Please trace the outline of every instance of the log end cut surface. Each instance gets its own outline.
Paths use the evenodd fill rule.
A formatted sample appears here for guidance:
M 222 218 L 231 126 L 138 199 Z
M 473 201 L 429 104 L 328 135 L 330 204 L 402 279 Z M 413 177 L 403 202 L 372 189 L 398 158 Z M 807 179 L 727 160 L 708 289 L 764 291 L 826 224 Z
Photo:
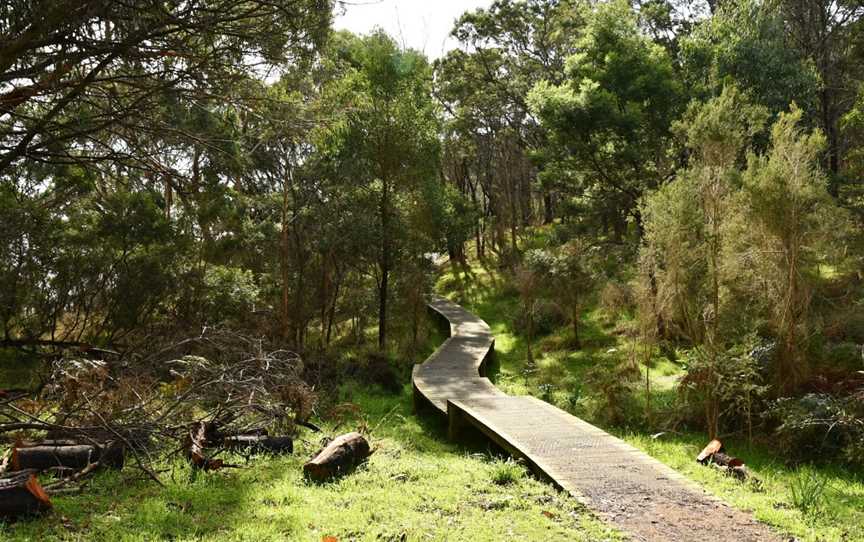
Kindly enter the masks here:
M 450 321 L 451 337 L 424 363 L 416 367 L 413 374 L 415 393 L 420 394 L 436 411 L 449 417 L 451 428 L 470 424 L 514 455 L 524 458 L 535 471 L 575 497 L 612 524 L 631 535 L 633 540 L 670 541 L 710 540 L 715 541 L 781 541 L 780 537 L 748 514 L 726 505 L 670 468 L 617 438 L 590 424 L 536 398 L 507 396 L 479 373 L 495 342 L 487 324 L 451 301 L 436 299 L 429 306 Z

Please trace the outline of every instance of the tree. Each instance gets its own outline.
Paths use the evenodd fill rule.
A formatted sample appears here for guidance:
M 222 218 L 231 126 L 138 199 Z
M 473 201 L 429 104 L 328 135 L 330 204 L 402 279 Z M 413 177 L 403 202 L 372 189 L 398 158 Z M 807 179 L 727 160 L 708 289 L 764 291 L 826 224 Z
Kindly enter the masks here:
M 681 51 L 684 79 L 697 98 L 707 100 L 720 94 L 724 87 L 733 83 L 749 94 L 756 103 L 766 107 L 775 115 L 786 110 L 792 101 L 797 101 L 806 111 L 815 113 L 817 82 L 816 74 L 795 49 L 789 46 L 783 17 L 767 3 L 757 0 L 734 0 L 727 2 L 709 18 L 697 25 L 693 32 L 682 41 Z
M 854 0 L 773 0 L 767 4 L 782 14 L 790 40 L 796 50 L 814 66 L 819 78 L 817 109 L 819 125 L 826 137 L 826 168 L 834 176 L 840 173 L 844 152 L 839 125 L 840 119 L 849 108 L 857 88 L 851 76 L 860 68 L 860 57 L 855 55 L 855 49 L 850 46 L 855 32 L 860 32 L 864 23 L 864 4 Z M 836 197 L 838 189 L 837 179 L 831 178 L 828 190 Z
M 656 286 L 658 303 L 654 310 L 660 312 L 665 323 L 685 337 L 704 354 L 698 386 L 703 395 L 708 431 L 712 438 L 717 435 L 720 412 L 717 391 L 720 358 L 732 339 L 730 321 L 739 303 L 727 293 L 736 277 L 730 270 L 727 254 L 730 223 L 738 213 L 736 206 L 740 183 L 739 165 L 745 151 L 762 129 L 768 116 L 767 109 L 752 104 L 748 96 L 733 86 L 725 88 L 720 96 L 705 103 L 694 103 L 676 127 L 685 139 L 691 152 L 689 167 L 678 173 L 676 179 L 648 197 L 645 204 L 646 234 L 641 257 L 655 267 L 650 276 Z
M 807 134 L 801 126 L 802 110 L 793 106 L 790 112 L 782 114 L 772 128 L 770 149 L 765 156 L 750 155 L 743 181 L 746 205 L 752 237 L 748 260 L 758 265 L 764 294 L 769 300 L 772 329 L 781 343 L 774 374 L 776 389 L 782 393 L 788 393 L 796 389 L 808 373 L 808 362 L 803 353 L 808 331 L 808 317 L 820 247 L 837 226 L 836 221 L 843 213 L 833 202 L 827 191 L 827 179 L 819 164 L 819 157 L 825 146 L 825 137 L 819 130 Z
M 444 105 L 447 116 L 446 134 L 447 140 L 444 168 L 447 179 L 462 190 L 475 207 L 478 217 L 475 235 L 479 257 L 483 257 L 486 244 L 486 231 L 491 232 L 491 246 L 515 255 L 518 251 L 518 231 L 537 217 L 535 209 L 542 205 L 544 223 L 554 220 L 557 188 L 551 178 L 538 178 L 537 162 L 531 155 L 545 145 L 546 134 L 529 110 L 526 95 L 532 86 L 543 79 L 563 80 L 565 59 L 573 52 L 573 35 L 582 24 L 582 1 L 531 0 L 527 1 L 497 0 L 488 8 L 466 13 L 458 20 L 452 33 L 464 46 L 435 63 L 435 95 Z M 542 196 L 542 201 L 535 202 L 535 194 Z M 509 229 L 509 241 L 504 235 Z
M 46 162 L 126 159 L 143 163 L 134 151 L 141 136 L 161 126 L 141 121 L 166 92 L 177 98 L 193 100 L 220 94 L 228 100 L 230 86 L 236 79 L 237 69 L 249 71 L 309 57 L 326 34 L 330 18 L 330 4 L 321 0 L 233 1 L 228 0 L 155 3 L 143 1 L 87 0 L 70 5 L 48 1 L 7 1 L 0 10 L 0 28 L 5 37 L 0 53 L 0 176 L 24 158 Z
M 383 350 L 387 346 L 388 306 L 391 274 L 398 265 L 397 257 L 417 253 L 418 247 L 405 246 L 402 235 L 405 218 L 422 203 L 415 196 L 423 185 L 435 181 L 438 164 L 438 122 L 429 87 L 430 69 L 426 59 L 416 52 L 399 50 L 391 38 L 380 32 L 366 37 L 347 40 L 344 54 L 351 68 L 332 90 L 346 103 L 350 103 L 344 118 L 329 133 L 333 159 L 337 161 L 337 174 L 363 191 L 366 206 L 374 201 L 374 208 L 364 207 L 369 217 L 374 217 L 374 224 L 366 230 L 371 236 L 366 246 L 375 246 L 375 276 L 378 298 L 378 346 Z
M 247 281 L 263 260 L 254 253 L 262 244 L 250 243 L 247 252 L 237 249 L 254 238 L 249 195 L 259 188 L 251 183 L 242 124 L 261 94 L 255 94 L 267 69 L 278 70 L 311 61 L 328 33 L 331 4 L 315 0 L 250 1 L 134 2 L 91 0 L 72 3 L 12 1 L 0 6 L 0 145 L 0 192 L 10 211 L 0 218 L 0 226 L 15 236 L 0 236 L 0 274 L 16 286 L 14 294 L 4 298 L 2 316 L 7 339 L 147 343 L 148 333 L 212 322 L 213 310 L 208 295 L 234 281 L 247 292 L 257 291 Z M 24 214 L 33 216 L 14 225 L 6 222 Z
M 575 195 L 585 200 L 597 220 L 613 225 L 616 238 L 623 236 L 628 217 L 633 218 L 641 231 L 641 219 L 638 204 L 643 193 L 660 185 L 670 174 L 672 164 L 667 151 L 672 135 L 670 129 L 671 121 L 676 117 L 681 99 L 681 88 L 667 52 L 639 32 L 634 14 L 624 1 L 598 5 L 590 15 L 588 24 L 577 44 L 577 52 L 567 60 L 567 80 L 559 85 L 549 81 L 537 84 L 529 94 L 529 104 L 549 132 L 554 149 L 548 155 L 564 163 L 563 167 L 576 172 L 577 185 L 571 188 Z

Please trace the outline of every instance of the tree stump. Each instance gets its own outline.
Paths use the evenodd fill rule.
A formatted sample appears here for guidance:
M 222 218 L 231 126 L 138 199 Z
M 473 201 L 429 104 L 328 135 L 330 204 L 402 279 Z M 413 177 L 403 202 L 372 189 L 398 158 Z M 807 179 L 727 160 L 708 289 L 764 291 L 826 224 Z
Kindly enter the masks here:
M 331 442 L 312 459 L 303 466 L 306 477 L 316 481 L 321 481 L 349 472 L 372 454 L 368 441 L 360 434 L 355 432 L 339 436 Z
M 44 513 L 52 507 L 49 497 L 39 483 L 32 469 L 14 473 L 0 479 L 0 517 L 10 519 L 25 515 Z

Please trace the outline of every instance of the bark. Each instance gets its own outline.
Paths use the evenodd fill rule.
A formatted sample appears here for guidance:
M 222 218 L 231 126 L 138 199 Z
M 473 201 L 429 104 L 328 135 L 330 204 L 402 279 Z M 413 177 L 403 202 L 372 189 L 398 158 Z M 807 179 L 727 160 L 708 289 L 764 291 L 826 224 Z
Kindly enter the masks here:
M 44 513 L 51 509 L 52 505 L 49 497 L 39 483 L 33 471 L 21 471 L 0 479 L 0 517 L 10 519 L 26 515 L 39 514 Z
M 223 446 L 228 449 L 236 451 L 245 451 L 254 453 L 283 454 L 289 454 L 293 453 L 293 441 L 291 437 L 273 437 L 265 435 L 238 435 L 226 437 L 223 441 Z
M 386 350 L 387 332 L 387 314 L 388 306 L 387 301 L 389 289 L 389 278 L 391 262 L 391 242 L 389 228 L 390 217 L 389 216 L 389 182 L 383 181 L 383 190 L 381 202 L 382 238 L 382 244 L 380 268 L 381 272 L 381 279 L 379 285 L 378 346 L 381 351 Z
M 551 224 L 554 220 L 554 216 L 553 197 L 550 191 L 546 190 L 543 194 L 544 221 L 545 225 Z
M 372 454 L 368 441 L 357 432 L 343 435 L 336 438 L 303 467 L 305 475 L 312 480 L 321 481 L 349 472 Z
M 79 470 L 97 462 L 115 469 L 122 469 L 125 461 L 125 452 L 122 446 L 117 445 L 101 446 L 79 444 L 70 446 L 62 445 L 58 446 L 48 445 L 14 448 L 11 461 L 13 470 L 31 469 L 41 471 L 58 467 Z

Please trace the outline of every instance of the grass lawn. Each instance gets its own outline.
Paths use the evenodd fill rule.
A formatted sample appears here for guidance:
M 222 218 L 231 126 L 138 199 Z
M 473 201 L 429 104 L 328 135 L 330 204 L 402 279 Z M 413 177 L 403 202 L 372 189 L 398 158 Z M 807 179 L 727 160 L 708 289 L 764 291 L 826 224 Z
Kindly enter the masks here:
M 468 270 L 448 268 L 437 283 L 438 290 L 488 321 L 496 338 L 496 359 L 499 367 L 493 378 L 501 389 L 511 394 L 529 394 L 542 398 L 615 434 L 699 483 L 731 504 L 753 512 L 757 518 L 802 541 L 864 541 L 864 473 L 852 472 L 839 466 L 819 466 L 796 470 L 785 465 L 771 453 L 770 442 L 752 446 L 732 439 L 724 439 L 728 450 L 746 461 L 750 470 L 761 482 L 761 486 L 740 483 L 715 470 L 696 464 L 695 457 L 706 443 L 706 435 L 697 433 L 666 433 L 653 438 L 662 429 L 641 423 L 638 429 L 605 424 L 598 414 L 603 411 L 587 377 L 594 366 L 632 353 L 632 343 L 615 330 L 617 325 L 606 321 L 599 309 L 589 307 L 583 313 L 580 332 L 583 348 L 576 350 L 570 347 L 570 327 L 562 327 L 534 341 L 535 367 L 528 367 L 525 338 L 514 331 L 519 308 L 519 296 L 497 271 L 475 264 Z M 675 386 L 682 369 L 665 358 L 654 358 L 650 367 L 651 403 L 654 412 L 675 400 Z M 640 416 L 644 410 L 646 393 L 639 383 L 626 408 Z M 808 495 L 816 502 L 810 507 L 800 504 Z M 645 367 L 640 365 L 641 381 L 646 380 Z M 804 497 L 795 497 L 792 487 L 797 488 Z
M 59 540 L 289 540 L 320 542 L 330 535 L 340 541 L 396 541 L 619 540 L 618 536 L 583 509 L 574 499 L 527 475 L 524 467 L 480 451 L 447 444 L 444 426 L 412 416 L 409 389 L 399 397 L 353 387 L 342 389 L 342 399 L 361 406 L 363 417 L 341 425 L 340 433 L 356 427 L 368 427 L 375 452 L 367 465 L 338 481 L 321 485 L 306 482 L 301 476 L 302 463 L 319 448 L 314 435 L 306 432 L 292 457 L 253 459 L 246 468 L 203 474 L 191 479 L 189 467 L 177 462 L 162 476 L 168 486 L 162 489 L 151 482 L 129 479 L 133 471 L 99 474 L 82 495 L 54 497 L 55 511 L 46 518 L 0 527 L 0 540 L 40 541 Z

